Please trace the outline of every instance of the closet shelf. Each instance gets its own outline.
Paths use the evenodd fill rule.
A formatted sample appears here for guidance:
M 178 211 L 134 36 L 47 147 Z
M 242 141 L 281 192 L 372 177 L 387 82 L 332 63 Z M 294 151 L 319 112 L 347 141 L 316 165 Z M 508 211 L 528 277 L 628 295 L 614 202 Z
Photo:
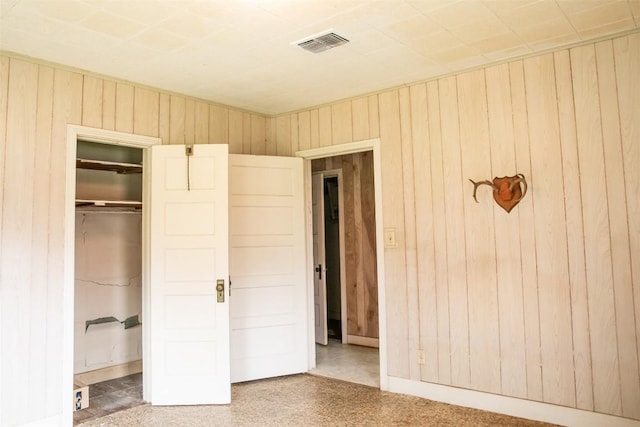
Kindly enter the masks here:
M 89 210 L 98 209 L 102 210 L 106 208 L 110 208 L 118 210 L 132 210 L 137 211 L 141 210 L 142 206 L 142 202 L 138 201 L 110 200 L 96 200 L 80 199 L 76 199 L 75 203 L 78 210 Z
M 76 161 L 76 168 L 109 171 L 115 172 L 121 174 L 142 173 L 142 165 L 133 163 L 114 162 L 98 160 L 82 159 L 78 158 Z

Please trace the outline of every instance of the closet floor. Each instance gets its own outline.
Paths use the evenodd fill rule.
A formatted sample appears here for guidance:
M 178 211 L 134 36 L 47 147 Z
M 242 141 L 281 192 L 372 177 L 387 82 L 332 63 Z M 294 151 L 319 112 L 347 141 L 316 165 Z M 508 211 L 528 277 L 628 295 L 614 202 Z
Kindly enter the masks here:
M 73 416 L 75 425 L 116 412 L 143 404 L 142 391 L 142 373 L 138 373 L 127 376 L 89 385 L 89 407 L 80 411 L 74 412 Z

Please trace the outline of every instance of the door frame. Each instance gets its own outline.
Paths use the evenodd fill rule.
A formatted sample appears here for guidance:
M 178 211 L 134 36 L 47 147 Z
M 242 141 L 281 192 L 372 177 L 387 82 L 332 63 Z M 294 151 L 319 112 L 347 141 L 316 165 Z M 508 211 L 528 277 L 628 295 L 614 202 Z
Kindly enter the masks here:
M 323 186 L 325 178 L 331 178 L 336 177 L 338 181 L 338 202 L 339 210 L 338 214 L 339 232 L 340 286 L 340 297 L 341 305 L 340 309 L 341 323 L 341 343 L 348 343 L 347 327 L 346 284 L 345 251 L 344 215 L 344 209 L 343 176 L 342 169 L 326 169 L 315 172 L 311 174 L 322 174 Z M 322 211 L 322 218 L 326 221 L 324 213 Z M 325 247 L 325 255 L 326 253 L 326 244 Z
M 313 234 L 312 223 L 311 160 L 369 151 L 373 151 L 374 186 L 376 225 L 376 250 L 378 293 L 379 339 L 379 358 L 380 390 L 389 390 L 389 379 L 387 371 L 387 339 L 386 316 L 386 286 L 385 282 L 382 195 L 382 170 L 380 142 L 379 138 L 365 140 L 344 144 L 297 151 L 295 156 L 304 158 L 305 196 L 305 214 L 307 242 L 307 281 L 309 312 L 308 326 L 309 330 L 309 369 L 316 368 L 314 307 L 313 276 L 313 255 L 312 238 Z
M 149 206 L 150 188 L 149 174 L 144 171 L 149 169 L 150 147 L 161 144 L 161 138 L 133 134 L 75 125 L 67 125 L 64 203 L 64 219 L 63 302 L 62 310 L 63 320 L 63 353 L 61 370 L 63 378 L 61 394 L 69 399 L 63 398 L 62 418 L 65 425 L 72 425 L 73 415 L 71 400 L 73 389 L 74 329 L 75 259 L 75 205 L 76 183 L 76 152 L 78 139 L 90 142 L 131 147 L 141 149 L 143 154 L 142 206 Z M 143 350 L 149 347 L 150 332 L 149 287 L 148 279 L 149 265 L 149 209 L 142 209 L 142 321 L 144 325 L 142 333 L 143 359 L 143 368 L 149 368 L 149 353 Z M 143 375 L 143 399 L 150 401 L 150 375 Z

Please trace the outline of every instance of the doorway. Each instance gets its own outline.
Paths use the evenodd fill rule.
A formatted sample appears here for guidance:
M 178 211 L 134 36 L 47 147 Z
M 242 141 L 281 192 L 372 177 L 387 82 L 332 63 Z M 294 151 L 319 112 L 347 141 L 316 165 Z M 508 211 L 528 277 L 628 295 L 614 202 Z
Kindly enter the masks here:
M 139 359 L 130 363 L 125 361 L 133 352 L 145 359 L 149 356 L 142 350 L 143 336 L 138 349 L 130 340 L 135 335 L 148 334 L 142 329 L 147 311 L 147 276 L 148 267 L 146 263 L 148 211 L 140 208 L 148 202 L 149 182 L 144 171 L 147 164 L 149 147 L 160 144 L 160 139 L 73 125 L 68 125 L 67 146 L 65 200 L 65 214 L 64 299 L 62 311 L 64 315 L 66 327 L 62 375 L 74 381 L 63 381 L 62 396 L 71 396 L 70 383 L 82 390 L 86 385 L 102 383 L 138 373 L 144 364 Z M 126 238 L 121 238 L 103 248 L 102 255 L 82 253 L 79 260 L 82 273 L 92 275 L 96 273 L 95 267 L 106 265 L 94 261 L 116 247 L 129 246 L 137 247 L 137 271 L 123 280 L 109 280 L 105 277 L 77 277 L 76 265 L 76 243 L 88 232 L 92 233 L 93 246 L 105 244 L 103 237 L 110 235 L 109 229 L 114 223 L 125 233 L 135 234 L 134 243 Z M 99 293 L 135 291 L 139 310 L 135 313 L 126 295 L 112 295 L 108 298 L 120 302 L 110 307 L 123 312 L 95 316 L 83 310 L 86 318 L 76 318 L 76 305 L 85 310 L 88 289 L 76 289 L 77 278 L 86 287 L 94 286 Z M 89 341 L 99 341 L 106 336 L 117 341 L 115 354 L 93 353 L 87 356 L 86 349 Z M 82 189 L 77 188 L 77 168 L 81 157 L 91 157 L 81 167 L 86 174 Z M 65 404 L 63 408 L 63 419 L 66 425 L 72 425 L 75 405 Z M 113 174 L 111 183 L 93 175 L 90 168 L 98 168 L 97 174 Z M 133 176 L 134 185 L 111 185 L 125 182 Z M 77 345 L 74 338 L 81 334 L 84 342 Z M 143 399 L 148 400 L 145 377 Z M 80 364 L 85 364 L 79 375 L 75 375 Z M 124 176 L 132 172 L 131 167 L 136 169 L 135 175 Z M 84 360 L 80 363 L 80 353 Z
M 142 149 L 78 140 L 76 153 L 74 311 L 74 386 L 76 400 L 74 422 L 84 421 L 142 403 L 142 200 Z
M 327 308 L 323 311 L 318 309 L 315 298 L 317 285 L 318 265 L 310 265 L 310 277 L 308 281 L 315 291 L 311 293 L 310 329 L 315 332 L 319 315 L 326 314 L 327 333 L 339 321 L 340 336 L 327 340 L 327 345 L 312 343 L 310 372 L 356 382 L 377 386 L 384 390 L 388 388 L 386 369 L 385 310 L 383 305 L 385 291 L 384 287 L 383 252 L 375 249 L 384 247 L 381 240 L 382 232 L 381 183 L 379 143 L 377 139 L 331 147 L 326 147 L 295 153 L 307 160 L 308 182 L 307 194 L 331 198 L 332 187 L 340 186 L 340 176 L 335 182 L 336 170 L 340 170 L 344 187 L 344 201 L 337 206 L 338 218 L 346 213 L 349 218 L 339 233 L 343 236 L 340 269 L 348 271 L 341 274 L 340 315 L 336 316 L 334 303 L 333 313 L 329 315 L 329 300 L 325 300 Z M 325 173 L 322 191 L 309 191 L 314 188 L 311 177 L 315 173 Z M 367 365 L 370 369 L 364 375 L 367 379 L 360 382 L 354 372 Z M 310 260 L 317 249 L 315 244 L 310 244 L 308 250 Z M 307 202 L 311 212 L 316 201 L 310 198 Z M 335 217 L 335 207 L 323 207 L 329 217 L 333 208 Z M 370 181 L 370 186 L 362 187 L 362 178 Z M 315 232 L 315 226 L 309 217 L 309 228 Z M 322 245 L 332 252 L 328 239 Z M 327 285 L 324 298 L 332 292 Z M 373 375 L 375 383 L 369 382 Z M 324 272 L 327 278 L 331 272 Z M 324 266 L 331 264 L 325 260 Z M 332 317 L 340 317 L 331 322 Z M 373 374 L 370 368 L 374 364 Z

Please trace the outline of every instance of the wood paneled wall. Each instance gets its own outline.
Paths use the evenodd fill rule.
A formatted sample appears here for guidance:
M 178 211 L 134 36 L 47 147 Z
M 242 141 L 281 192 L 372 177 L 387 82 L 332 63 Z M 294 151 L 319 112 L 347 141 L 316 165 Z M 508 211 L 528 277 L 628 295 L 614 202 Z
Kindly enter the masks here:
M 311 165 L 314 172 L 332 169 L 342 169 L 344 205 L 339 208 L 343 210 L 344 218 L 346 295 L 347 315 L 347 331 L 349 335 L 372 338 L 379 338 L 377 273 L 376 256 L 374 184 L 373 171 L 373 152 L 365 152 L 314 160 Z
M 396 229 L 398 247 L 385 249 L 388 371 L 391 376 L 450 385 L 632 418 L 640 419 L 640 99 L 640 33 L 499 65 L 267 120 L 268 146 L 275 147 L 275 154 L 288 155 L 298 150 L 379 137 L 382 143 L 383 226 Z M 479 203 L 473 202 L 470 179 L 481 180 L 523 172 L 529 183 L 529 193 L 509 215 L 495 204 L 488 186 L 478 190 Z M 417 365 L 417 349 L 426 351 L 426 365 Z
M 231 153 L 265 154 L 266 150 L 266 120 L 264 116 L 120 82 L 87 75 L 4 55 L 0 55 L 0 217 L 0 343 L 2 350 L 0 365 L 0 425 L 16 425 L 57 415 L 70 398 L 61 394 L 62 384 L 73 379 L 61 377 L 63 332 L 62 322 L 64 233 L 64 197 L 67 124 L 81 125 L 163 138 L 163 143 L 229 143 Z

